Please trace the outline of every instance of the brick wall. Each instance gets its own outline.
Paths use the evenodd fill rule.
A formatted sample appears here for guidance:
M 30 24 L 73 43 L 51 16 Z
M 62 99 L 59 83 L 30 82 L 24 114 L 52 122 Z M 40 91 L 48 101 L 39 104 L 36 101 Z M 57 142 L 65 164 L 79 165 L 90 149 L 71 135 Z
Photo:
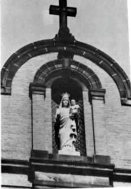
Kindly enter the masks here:
M 2 96 L 2 112 L 1 116 L 2 132 L 2 157 L 5 158 L 23 159 L 27 159 L 29 157 L 31 145 L 31 112 L 30 101 L 26 95 L 14 95 L 10 96 Z
M 75 60 L 79 61 L 93 70 L 98 76 L 102 84 L 102 88 L 106 89 L 105 100 L 105 105 L 103 114 L 104 114 L 105 123 L 107 140 L 107 154 L 111 156 L 112 160 L 112 163 L 115 163 L 116 167 L 128 168 L 131 169 L 131 139 L 130 141 L 131 135 L 131 107 L 121 106 L 119 92 L 116 85 L 111 77 L 103 70 L 94 64 L 90 61 L 83 58 L 84 57 L 75 56 L 74 58 Z M 125 67 L 127 66 L 125 63 Z
M 54 52 L 54 54 L 42 56 L 36 57 L 38 58 L 33 58 L 24 65 L 19 69 L 14 78 L 12 85 L 12 95 L 10 96 L 4 96 L 2 95 L 1 103 L 2 115 L 1 113 L 2 134 L 2 157 L 4 158 L 21 159 L 26 159 L 28 160 L 30 155 L 32 143 L 31 130 L 31 101 L 29 97 L 29 84 L 34 81 L 33 80 L 34 76 L 36 72 L 42 64 L 43 66 L 44 62 L 46 62 L 56 58 L 56 54 Z
M 24 65 L 21 68 L 17 73 L 13 81 L 12 90 L 12 96 L 2 96 L 2 154 L 3 158 L 28 159 L 30 155 L 31 145 L 31 101 L 28 94 L 29 90 L 29 86 L 30 82 L 33 82 L 33 78 L 35 74 L 39 67 L 48 61 L 56 58 L 56 53 L 37 57 L 30 60 Z M 106 133 L 106 146 L 107 155 L 110 155 L 112 159 L 112 163 L 115 163 L 116 167 L 127 168 L 131 168 L 131 159 L 130 161 L 131 153 L 131 144 L 130 140 L 131 134 L 131 125 L 130 127 L 131 119 L 131 108 L 129 107 L 121 106 L 120 101 L 119 93 L 117 88 L 114 82 L 106 72 L 88 60 L 77 56 L 75 56 L 74 59 L 86 65 L 96 72 L 102 83 L 103 88 L 106 89 L 106 92 L 104 108 L 105 109 L 103 113 L 104 114 Z M 49 122 L 50 116 L 50 96 L 49 98 L 50 89 L 46 90 L 48 94 L 45 100 L 47 103 L 44 110 L 47 116 L 44 119 L 46 124 L 44 126 L 48 128 L 45 133 L 47 143 L 45 148 L 48 148 L 51 153 L 51 139 L 49 130 L 51 129 L 51 123 Z M 87 137 L 86 142 L 87 147 L 87 151 L 91 156 L 93 145 L 93 140 L 90 136 L 90 143 L 89 140 L 89 133 L 92 132 L 90 127 L 88 133 L 88 128 L 86 128 Z M 86 122 L 92 123 L 91 118 L 91 112 L 90 108 L 89 108 L 85 117 Z M 88 106 L 87 96 L 83 96 L 86 100 L 84 107 Z M 99 118 L 97 118 L 95 123 L 99 123 Z M 102 134 L 100 131 L 101 136 L 102 138 Z M 99 104 L 96 105 L 99 106 Z

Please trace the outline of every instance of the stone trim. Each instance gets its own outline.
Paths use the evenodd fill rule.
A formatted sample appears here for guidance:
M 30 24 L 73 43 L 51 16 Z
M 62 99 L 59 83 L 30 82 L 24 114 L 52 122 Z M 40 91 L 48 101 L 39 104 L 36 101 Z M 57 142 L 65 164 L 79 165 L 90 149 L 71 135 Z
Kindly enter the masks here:
M 104 89 L 91 89 L 89 92 L 89 100 L 92 105 L 92 100 L 103 100 L 104 104 L 105 102 L 105 96 L 106 90 Z
M 113 176 L 113 180 L 119 182 L 130 182 L 131 184 L 131 170 L 129 169 L 125 169 L 115 168 L 114 171 Z
M 29 173 L 29 161 L 14 159 L 2 159 L 1 163 L 2 167 L 2 173 L 22 174 L 28 175 Z M 113 182 L 117 181 L 118 182 L 125 182 L 131 183 L 131 178 L 130 180 L 131 174 L 131 169 L 114 168 L 113 171 Z M 51 160 L 54 157 L 57 161 L 57 157 L 55 158 L 56 155 L 53 155 L 47 153 L 49 152 L 41 151 L 36 151 L 36 156 L 35 154 L 36 161 L 40 162 L 40 157 L 41 159 L 41 164 L 43 160 L 44 159 L 42 158 L 47 159 L 49 156 Z M 90 163 L 94 160 L 95 161 L 98 161 L 96 162 L 99 166 L 99 162 L 102 162 L 102 157 L 104 157 L 104 156 L 97 156 L 98 158 L 95 157 L 82 157 L 84 158 L 78 161 L 80 162 L 75 162 L 75 164 L 80 165 L 78 164 L 83 164 L 84 159 L 87 158 L 89 164 Z M 70 160 L 72 166 L 73 161 L 74 162 L 70 155 Z M 57 155 L 58 156 L 62 161 L 62 156 Z M 67 158 L 65 159 L 68 161 L 70 161 Z M 32 153 L 33 157 L 34 155 L 33 156 L 34 152 L 32 152 Z M 109 156 L 105 156 L 106 159 L 106 157 L 108 157 Z M 59 158 L 58 161 L 60 161 Z M 87 164 L 87 162 L 84 163 Z M 80 158 L 82 158 L 81 156 Z M 64 160 L 63 162 L 65 162 Z
M 32 189 L 32 187 L 24 186 L 12 185 L 1 185 L 2 188 L 16 188 L 19 189 L 17 188 L 23 189 L 21 188 L 26 189 Z
M 5 64 L 2 69 L 1 75 L 2 77 L 1 82 L 2 80 L 2 87 L 4 90 L 2 94 L 6 94 L 11 95 L 11 90 L 12 81 L 16 73 L 21 66 L 30 59 L 36 56 L 38 56 L 44 54 L 55 52 L 69 52 L 75 54 L 73 55 L 78 55 L 90 60 L 107 72 L 117 85 L 120 95 L 121 98 L 125 98 L 126 100 L 127 101 L 131 99 L 131 86 L 130 81 L 128 77 L 121 67 L 117 64 L 115 60 L 114 60 L 106 54 L 98 49 L 90 45 L 74 40 L 70 42 L 66 42 L 57 41 L 55 37 L 54 39 L 38 41 L 39 42 L 32 43 L 22 48 L 15 53 L 9 58 Z M 11 89 L 9 90 L 8 89 L 8 94 L 6 89 L 7 87 Z M 124 100 L 122 104 L 123 105 L 125 105 Z
M 44 185 L 53 184 L 60 186 L 64 186 L 59 183 L 59 180 L 56 182 L 47 183 L 46 181 L 39 182 L 35 176 L 36 172 L 47 173 L 59 174 L 63 174 L 67 175 L 70 174 L 74 176 L 84 177 L 86 176 L 94 178 L 96 177 L 104 179 L 107 179 L 106 183 L 107 185 L 105 186 L 113 186 L 113 175 L 114 165 L 110 163 L 110 157 L 108 156 L 97 156 L 91 157 L 75 156 L 61 155 L 55 154 L 48 154 L 47 150 L 46 152 L 45 150 L 45 155 L 43 152 L 43 158 L 41 154 L 40 158 L 37 154 L 38 152 L 40 156 L 40 151 L 35 151 L 35 152 L 31 154 L 33 155 L 30 159 L 30 170 L 29 181 L 35 184 L 35 185 L 40 184 Z M 69 187 L 68 183 L 64 182 L 65 186 Z M 73 186 L 76 186 L 76 183 L 74 179 Z M 84 185 L 84 187 L 88 186 L 89 183 Z M 101 184 L 104 184 L 102 180 Z M 99 182 L 99 184 L 97 185 L 101 186 Z M 80 187 L 81 183 L 80 185 L 77 185 Z
M 65 58 L 67 59 L 55 60 L 51 61 L 47 63 L 40 67 L 38 71 L 36 73 L 34 79 L 34 83 L 41 83 L 45 85 L 50 79 L 51 78 L 58 75 L 62 77 L 63 73 L 63 71 L 68 72 L 70 77 L 75 77 L 85 84 L 86 87 L 90 89 L 98 89 L 102 88 L 102 85 L 97 75 L 96 75 L 94 71 L 93 71 L 88 67 L 76 61 L 72 60 Z
M 45 91 L 46 87 L 42 84 L 36 83 L 30 83 L 29 88 L 29 96 L 31 100 L 32 98 L 32 94 L 35 94 L 44 95 L 45 98 Z
M 126 99 L 122 98 L 121 99 L 121 104 L 125 106 L 131 106 L 131 99 L 128 99 L 128 100 L 125 98 Z
M 19 174 L 23 174 L 28 175 L 29 167 L 29 161 L 22 160 L 8 159 L 2 159 L 1 163 L 2 165 L 2 173 L 8 173 Z

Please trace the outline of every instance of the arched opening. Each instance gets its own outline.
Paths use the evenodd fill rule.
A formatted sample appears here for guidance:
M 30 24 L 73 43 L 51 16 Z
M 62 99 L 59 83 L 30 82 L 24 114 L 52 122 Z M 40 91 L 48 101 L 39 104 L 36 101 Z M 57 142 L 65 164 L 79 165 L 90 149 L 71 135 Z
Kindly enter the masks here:
M 88 133 L 87 129 L 88 131 L 91 127 L 92 129 L 91 114 L 90 114 L 89 119 L 90 121 L 87 120 L 87 116 L 86 115 L 90 112 L 91 108 L 90 99 L 88 95 L 90 90 L 96 90 L 101 92 L 102 88 L 102 86 L 101 82 L 95 72 L 93 71 L 88 67 L 76 61 L 68 59 L 62 59 L 60 60 L 54 60 L 47 63 L 41 66 L 37 71 L 34 77 L 34 84 L 39 86 L 40 85 L 44 86 L 44 87 L 50 91 L 46 92 L 45 91 L 45 96 L 46 106 L 49 106 L 51 110 L 52 116 L 52 121 L 50 118 L 51 124 L 50 122 L 51 127 L 52 141 L 52 152 L 55 154 L 59 153 L 58 152 L 58 148 L 55 137 L 55 128 L 57 127 L 54 127 L 55 122 L 55 115 L 57 106 L 59 106 L 61 100 L 62 94 L 66 92 L 70 94 L 70 99 L 75 99 L 81 108 L 80 115 L 81 113 L 81 124 L 78 133 L 76 146 L 78 151 L 80 151 L 81 155 L 85 157 L 90 150 L 88 147 L 93 144 L 93 138 L 92 134 L 89 134 L 88 139 L 92 142 L 88 143 L 85 139 L 85 130 L 86 132 L 86 136 Z M 50 100 L 48 103 L 48 99 L 51 99 L 51 103 Z M 64 64 L 67 63 L 68 61 L 68 64 Z M 46 111 L 45 114 L 47 113 Z
M 76 100 L 78 103 L 78 100 L 82 100 L 82 89 L 80 85 L 74 80 L 72 79 L 67 80 L 69 81 L 65 81 L 64 78 L 60 78 L 60 79 L 55 80 L 52 86 L 52 98 L 55 103 L 59 104 L 59 103 L 61 99 L 61 94 L 65 93 L 66 92 L 70 94 L 70 99 L 72 99 L 72 98 Z
M 82 88 L 78 82 L 70 78 L 67 80 L 66 81 L 64 77 L 62 78 L 56 79 L 53 83 L 51 89 L 52 87 L 52 122 L 53 128 L 52 132 L 53 144 L 52 143 L 53 149 L 53 153 L 57 153 L 59 148 L 58 144 L 57 143 L 57 134 L 58 134 L 55 128 L 55 118 L 56 108 L 59 106 L 61 99 L 62 96 L 61 95 L 66 92 L 69 94 L 70 94 L 70 100 L 73 99 L 75 99 L 77 104 L 80 106 L 80 113 L 79 122 L 78 133 L 76 143 L 75 145 L 77 150 L 81 152 L 79 153 L 83 156 L 86 156 L 86 152 L 85 137 L 85 130 L 84 121 L 83 106 L 82 89 Z

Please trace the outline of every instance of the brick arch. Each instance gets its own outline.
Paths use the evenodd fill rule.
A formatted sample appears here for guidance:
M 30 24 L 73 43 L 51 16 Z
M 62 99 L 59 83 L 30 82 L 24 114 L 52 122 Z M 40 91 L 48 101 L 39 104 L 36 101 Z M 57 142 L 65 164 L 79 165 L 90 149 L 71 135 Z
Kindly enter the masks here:
M 22 48 L 12 55 L 7 61 L 4 66 L 3 66 L 1 75 L 2 77 L 1 82 L 2 80 L 2 93 L 5 94 L 11 95 L 11 87 L 13 78 L 20 67 L 30 59 L 36 56 L 49 53 L 56 52 L 64 52 L 71 53 L 74 55 L 78 55 L 90 60 L 93 62 L 109 74 L 116 84 L 120 95 L 122 104 L 125 105 L 131 105 L 131 87 L 130 82 L 128 77 L 123 70 L 113 59 L 103 52 L 94 47 L 84 43 L 75 40 L 72 42 L 68 42 L 68 40 L 65 44 L 64 42 L 58 41 L 55 39 L 52 39 L 48 40 L 44 40 L 33 43 L 30 44 Z
M 101 83 L 98 77 L 91 69 L 84 65 L 76 61 L 68 59 L 63 59 L 59 60 L 54 60 L 47 63 L 40 67 L 38 71 L 36 72 L 33 83 L 40 83 L 44 85 L 46 85 L 51 78 L 59 76 L 61 78 L 65 76 L 70 78 L 79 79 L 79 81 L 85 85 L 88 89 L 101 89 L 102 87 Z

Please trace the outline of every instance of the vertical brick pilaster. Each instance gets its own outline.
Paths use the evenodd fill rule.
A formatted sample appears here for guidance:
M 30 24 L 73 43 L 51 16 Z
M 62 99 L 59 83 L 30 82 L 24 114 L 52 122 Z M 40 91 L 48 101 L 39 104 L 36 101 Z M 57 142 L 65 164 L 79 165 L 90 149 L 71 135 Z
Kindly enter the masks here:
M 29 94 L 31 99 L 32 107 L 31 105 L 32 111 L 31 109 L 32 113 L 32 146 L 33 150 L 46 150 L 45 137 L 45 126 L 44 122 L 45 118 L 44 114 L 45 114 L 44 108 L 45 100 L 45 88 L 44 86 L 39 84 L 31 83 L 30 86 Z
M 92 113 L 94 132 L 95 151 L 96 154 L 101 155 L 107 155 L 107 144 L 106 139 L 107 141 L 106 134 L 106 128 L 104 115 L 104 111 L 105 105 L 104 106 L 105 100 L 105 91 L 104 89 L 101 89 L 97 90 L 90 90 L 90 100 L 92 107 Z
M 51 99 L 52 99 L 51 94 L 51 88 L 46 88 L 46 96 L 44 106 L 44 119 L 45 117 L 44 121 L 44 125 L 45 131 L 44 129 L 45 134 L 45 138 L 44 138 L 46 150 L 50 153 L 52 153 L 52 114 Z
M 86 144 L 86 148 L 87 156 L 91 156 L 94 155 L 94 147 L 93 134 L 92 119 L 91 104 L 89 102 L 88 91 L 83 91 L 83 97 L 84 101 L 83 99 L 84 110 L 84 114 L 85 130 L 85 134 Z
M 45 150 L 45 147 L 46 149 L 44 138 L 45 140 L 45 133 L 44 128 L 45 130 L 44 126 L 45 128 L 44 121 L 44 95 L 34 94 L 32 96 L 32 104 L 33 102 L 32 106 L 33 120 L 33 149 L 38 150 Z

